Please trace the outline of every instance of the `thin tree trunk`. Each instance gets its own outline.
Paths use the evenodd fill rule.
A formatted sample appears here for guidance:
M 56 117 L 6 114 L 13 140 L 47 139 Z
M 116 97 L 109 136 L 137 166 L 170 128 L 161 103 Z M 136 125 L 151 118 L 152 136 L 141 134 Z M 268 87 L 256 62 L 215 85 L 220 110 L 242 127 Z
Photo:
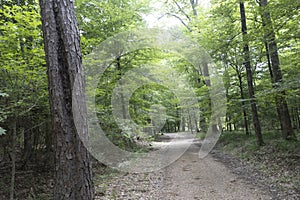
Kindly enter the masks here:
M 186 121 L 184 116 L 182 116 L 181 125 L 181 131 L 184 132 L 185 132 L 186 126 Z
M 298 113 L 297 107 L 293 107 L 292 110 L 292 119 L 293 129 L 297 129 L 297 131 L 299 127 L 298 126 L 298 116 L 299 118 Z
M 202 64 L 203 68 L 203 74 L 205 81 L 204 79 L 205 84 L 209 89 L 210 91 L 211 85 L 210 74 L 208 64 L 204 57 L 203 59 L 204 59 Z M 219 130 L 218 126 L 217 121 L 220 121 L 220 119 L 216 118 L 213 116 L 210 117 L 214 119 L 211 119 L 212 124 L 211 122 L 211 125 L 213 133 L 218 133 L 219 131 Z M 214 102 L 213 102 L 210 97 L 209 99 L 211 111 L 214 106 Z
M 87 116 L 87 111 L 85 97 L 85 92 L 84 73 L 82 67 L 80 44 L 80 38 L 75 15 L 73 1 L 49 0 L 40 0 L 41 11 L 47 67 L 47 72 L 48 76 L 50 104 L 55 142 L 55 173 L 54 200 L 76 200 L 88 200 L 93 199 L 93 187 L 91 167 L 90 155 L 80 138 L 86 141 L 88 137 Z M 80 111 L 80 118 L 82 118 L 76 128 L 74 118 L 76 113 L 72 113 L 72 105 L 75 104 Z M 71 94 L 76 91 L 76 98 Z M 78 84 L 73 88 L 75 80 Z
M 176 132 L 180 132 L 181 125 L 180 124 L 181 120 L 180 119 L 180 113 L 181 109 L 179 108 L 177 104 L 176 105 L 176 121 L 175 119 Z
M 274 88 L 276 88 L 274 82 L 274 77 L 272 67 L 270 55 L 268 43 L 266 42 L 265 41 L 266 55 L 268 63 L 268 67 L 271 79 L 273 89 Z M 284 128 L 282 122 L 282 120 L 280 118 L 280 107 L 279 107 L 277 95 L 275 97 L 276 107 L 277 113 L 279 120 L 282 131 Z
M 188 111 L 188 118 L 189 128 L 192 134 L 194 133 L 193 130 L 192 122 L 192 118 L 189 110 Z
M 53 162 L 54 155 L 53 154 L 53 137 L 52 130 L 50 125 L 50 121 L 48 122 L 49 121 L 45 122 L 45 137 L 46 153 L 44 163 L 45 166 L 51 166 L 51 165 Z
M 236 66 L 236 70 L 238 77 L 239 81 L 239 85 L 240 93 L 242 101 L 241 101 L 243 113 L 244 122 L 245 130 L 246 135 L 250 135 L 249 127 L 248 122 L 248 117 L 247 112 L 245 106 L 245 100 L 244 102 L 245 97 L 244 93 L 242 80 L 242 76 L 240 72 L 237 68 Z
M 122 114 L 123 120 L 127 119 L 126 112 L 126 106 L 123 89 L 122 73 L 121 68 L 121 58 L 119 57 L 116 58 L 117 64 L 117 70 L 120 72 L 118 72 L 119 77 L 120 93 L 120 95 L 119 93 L 121 99 L 119 100 L 121 100 Z
M 196 8 L 198 4 L 198 0 L 190 0 L 191 6 L 193 11 L 193 15 L 196 16 L 198 15 Z
M 300 122 L 299 111 L 299 107 L 298 107 L 296 108 L 295 109 L 295 125 L 297 130 L 299 130 L 300 128 Z
M 201 71 L 201 67 L 199 67 L 200 74 L 202 73 L 203 77 L 204 75 L 204 83 L 209 89 L 211 86 L 210 75 L 208 63 L 207 64 L 206 58 L 202 58 L 203 60 L 202 64 L 203 68 L 203 72 L 202 72 Z M 198 15 L 196 8 L 198 5 L 198 0 L 190 0 L 190 2 L 193 12 L 193 16 L 195 17 L 199 16 Z M 215 122 L 217 121 L 221 121 L 218 119 L 213 119 L 211 125 L 213 133 L 217 133 L 219 131 L 218 126 L 219 125 Z M 210 98 L 209 102 L 210 101 L 211 108 L 213 107 L 213 103 Z M 189 31 L 192 32 L 192 29 L 189 28 Z M 214 118 L 214 116 L 211 117 Z
M 26 168 L 28 162 L 31 158 L 33 149 L 32 132 L 33 131 L 26 131 L 23 133 L 24 137 L 24 145 L 23 149 L 24 147 L 23 154 L 23 163 L 21 167 L 21 169 Z
M 229 131 L 232 132 L 232 123 L 230 121 L 229 126 Z M 231 120 L 230 117 L 229 119 Z
M 271 62 L 273 78 L 273 85 L 275 88 L 279 88 L 282 84 L 283 81 L 280 66 L 280 62 L 278 53 L 278 49 L 276 39 L 275 33 L 273 28 L 271 16 L 270 11 L 268 7 L 268 0 L 259 0 L 259 4 L 262 9 L 262 18 L 265 34 L 266 41 L 269 51 Z M 290 140 L 295 140 L 297 139 L 295 134 L 293 130 L 287 103 L 285 97 L 286 95 L 285 90 L 282 90 L 276 94 L 276 101 L 278 109 L 279 116 L 282 128 L 283 135 L 285 139 Z
M 250 52 L 248 43 L 247 38 L 247 28 L 245 10 L 244 4 L 241 0 L 240 4 L 240 8 L 241 22 L 243 36 L 244 48 L 244 62 L 247 74 L 247 79 L 248 87 L 250 98 L 251 107 L 253 119 L 253 122 L 255 130 L 257 140 L 257 144 L 260 146 L 264 145 L 264 142 L 262 136 L 260 123 L 256 104 L 255 94 L 253 85 L 252 74 L 250 58 Z
M 11 160 L 12 164 L 11 179 L 10 196 L 10 200 L 13 200 L 14 198 L 15 182 L 16 166 L 16 129 L 17 123 L 16 125 L 16 120 L 15 118 L 13 124 L 12 141 L 12 157 L 11 155 L 12 162 Z

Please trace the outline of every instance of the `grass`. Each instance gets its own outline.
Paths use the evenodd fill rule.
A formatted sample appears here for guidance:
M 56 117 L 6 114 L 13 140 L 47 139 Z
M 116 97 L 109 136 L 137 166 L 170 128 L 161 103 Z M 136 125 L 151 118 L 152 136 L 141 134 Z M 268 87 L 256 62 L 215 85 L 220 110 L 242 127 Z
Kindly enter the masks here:
M 256 137 L 252 134 L 253 135 L 247 135 L 242 132 L 230 132 L 232 133 L 227 132 L 222 134 L 217 144 L 222 147 L 223 150 L 236 154 L 241 154 L 247 157 L 252 155 L 256 153 L 267 151 L 268 147 L 271 150 L 273 154 L 296 154 L 300 152 L 300 145 L 299 141 L 290 141 L 285 140 L 281 137 L 281 133 L 277 131 L 265 131 L 263 134 L 263 138 L 266 145 L 261 147 L 257 145 L 256 141 Z M 300 131 L 297 134 L 299 140 L 300 140 Z

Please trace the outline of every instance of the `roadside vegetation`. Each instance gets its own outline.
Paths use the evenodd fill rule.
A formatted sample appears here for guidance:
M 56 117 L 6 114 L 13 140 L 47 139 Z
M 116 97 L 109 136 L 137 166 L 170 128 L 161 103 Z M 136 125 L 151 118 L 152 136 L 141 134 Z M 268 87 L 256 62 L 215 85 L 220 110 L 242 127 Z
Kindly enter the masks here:
M 265 145 L 260 147 L 256 145 L 255 136 L 251 135 L 246 135 L 242 132 L 235 131 L 233 132 L 226 132 L 222 134 L 216 148 L 219 151 L 223 153 L 230 154 L 238 158 L 248 166 L 257 170 L 265 176 L 270 184 L 275 184 L 281 191 L 289 192 L 300 193 L 300 145 L 299 141 L 288 141 L 278 137 L 279 131 L 270 131 L 264 133 Z M 300 137 L 300 132 L 297 132 L 297 136 Z

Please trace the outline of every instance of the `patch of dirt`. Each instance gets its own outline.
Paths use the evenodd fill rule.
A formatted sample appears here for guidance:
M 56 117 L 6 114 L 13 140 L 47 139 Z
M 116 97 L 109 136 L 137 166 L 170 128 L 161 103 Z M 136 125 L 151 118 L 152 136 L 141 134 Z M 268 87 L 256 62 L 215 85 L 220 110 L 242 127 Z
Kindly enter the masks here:
M 161 188 L 163 188 L 164 182 L 164 174 L 161 172 L 156 172 L 154 173 L 120 173 L 109 180 L 104 181 L 99 185 L 95 185 L 95 189 L 96 193 L 95 198 L 97 200 L 107 200 L 120 199 L 124 200 L 135 199 L 142 199 L 146 200 L 161 199 L 160 196 Z

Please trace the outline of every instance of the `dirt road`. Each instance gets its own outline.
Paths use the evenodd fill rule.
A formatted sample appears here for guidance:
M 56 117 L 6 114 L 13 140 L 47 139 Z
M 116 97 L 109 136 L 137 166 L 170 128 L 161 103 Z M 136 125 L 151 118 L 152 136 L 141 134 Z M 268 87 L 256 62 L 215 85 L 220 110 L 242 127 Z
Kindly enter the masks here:
M 176 199 L 180 200 L 187 199 L 199 199 L 216 200 L 220 199 L 233 200 L 248 200 L 271 199 L 269 195 L 265 192 L 256 187 L 246 183 L 221 163 L 217 161 L 210 155 L 209 155 L 203 159 L 198 158 L 199 146 L 194 141 L 182 157 L 168 167 L 164 169 L 166 178 L 163 195 L 164 199 Z
M 102 197 L 97 197 L 100 199 L 149 199 L 172 200 L 192 200 L 196 199 L 201 200 L 255 200 L 264 199 L 262 200 L 272 199 L 268 192 L 245 181 L 240 177 L 233 173 L 226 166 L 209 155 L 203 159 L 199 159 L 198 152 L 200 148 L 199 142 L 192 140 L 189 138 L 180 138 L 179 136 L 178 142 L 172 142 L 172 148 L 177 148 L 177 145 L 182 145 L 182 143 L 189 143 L 191 144 L 187 151 L 177 160 L 167 167 L 159 171 L 151 173 L 137 174 L 126 173 L 121 174 L 114 178 L 107 184 L 107 188 Z M 168 144 L 165 140 L 158 143 L 153 144 L 158 147 Z M 170 134 L 166 137 L 178 137 L 178 134 Z

